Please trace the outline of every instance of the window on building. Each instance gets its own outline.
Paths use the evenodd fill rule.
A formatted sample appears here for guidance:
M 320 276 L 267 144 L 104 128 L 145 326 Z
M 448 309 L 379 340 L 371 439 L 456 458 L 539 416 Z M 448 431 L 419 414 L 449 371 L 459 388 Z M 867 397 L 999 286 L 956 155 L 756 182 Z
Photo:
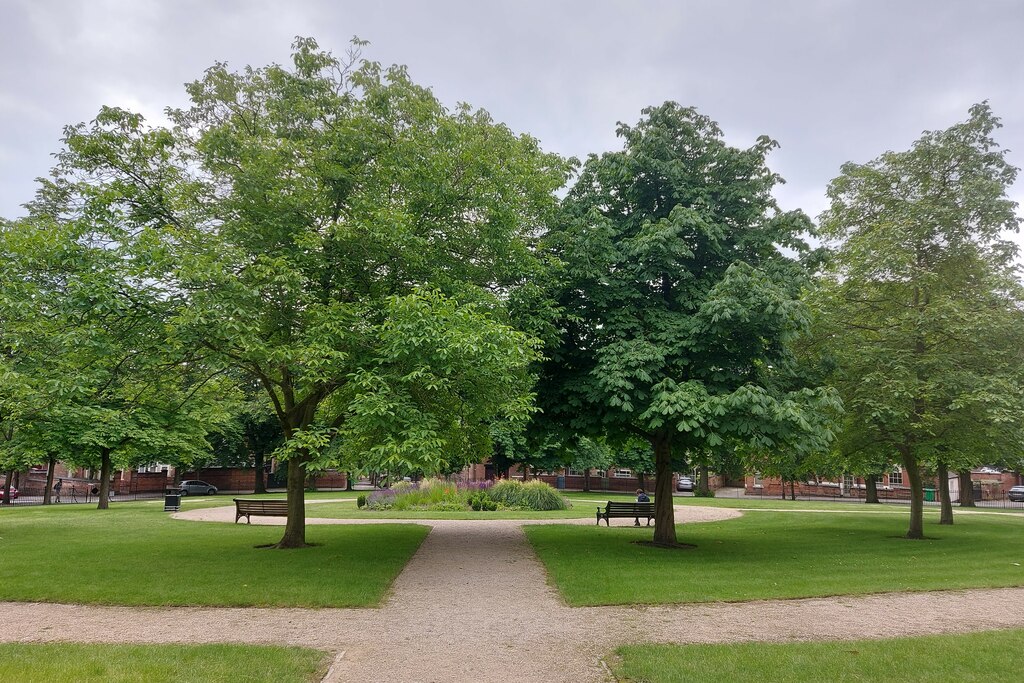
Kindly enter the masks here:
M 761 488 L 763 487 L 763 475 L 759 472 L 755 472 L 753 475 L 754 484 L 753 482 L 754 487 Z
M 889 485 L 902 485 L 903 481 L 902 470 L 898 469 L 894 469 L 889 475 Z
M 854 478 L 852 474 L 843 474 L 843 486 L 845 490 L 849 490 L 854 488 Z
M 585 470 L 581 469 L 567 468 L 567 476 L 578 476 L 580 477 L 585 476 Z
M 631 469 L 615 469 L 613 473 L 613 477 L 620 478 L 628 478 L 633 477 L 633 473 Z

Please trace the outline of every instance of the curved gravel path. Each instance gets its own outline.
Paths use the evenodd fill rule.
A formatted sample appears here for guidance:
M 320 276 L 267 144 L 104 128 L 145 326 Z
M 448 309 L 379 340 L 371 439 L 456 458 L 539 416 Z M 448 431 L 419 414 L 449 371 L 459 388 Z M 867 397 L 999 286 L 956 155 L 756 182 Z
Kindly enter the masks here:
M 523 521 L 508 520 L 426 521 L 433 529 L 399 577 L 384 607 L 377 609 L 130 608 L 1 602 L 0 641 L 156 642 L 227 642 L 298 645 L 326 649 L 336 656 L 326 681 L 559 681 L 574 682 L 610 680 L 601 658 L 618 645 L 639 642 L 711 642 L 846 639 L 898 636 L 1024 626 L 1024 589 L 979 590 L 702 605 L 569 608 L 560 600 L 522 532 Z M 676 507 L 677 520 L 686 523 L 737 516 L 733 509 Z M 234 521 L 233 508 L 212 508 L 179 514 L 184 518 Z M 313 519 L 309 523 L 364 523 L 360 520 Z M 281 519 L 260 518 L 260 523 L 284 523 Z M 557 523 L 594 523 L 587 519 Z

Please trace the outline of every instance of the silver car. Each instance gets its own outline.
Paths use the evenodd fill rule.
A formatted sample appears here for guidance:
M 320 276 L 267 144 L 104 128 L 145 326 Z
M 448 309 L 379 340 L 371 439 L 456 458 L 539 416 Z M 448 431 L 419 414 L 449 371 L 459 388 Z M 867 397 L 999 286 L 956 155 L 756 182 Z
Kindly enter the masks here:
M 185 480 L 180 483 L 179 491 L 182 496 L 189 495 L 215 495 L 219 490 L 214 486 L 206 482 L 199 480 Z

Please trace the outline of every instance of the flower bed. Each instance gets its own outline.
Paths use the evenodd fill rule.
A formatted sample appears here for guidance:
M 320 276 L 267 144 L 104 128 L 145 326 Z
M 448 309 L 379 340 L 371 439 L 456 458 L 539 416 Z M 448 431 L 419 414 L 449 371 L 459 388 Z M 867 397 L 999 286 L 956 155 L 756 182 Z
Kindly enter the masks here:
M 548 484 L 540 481 L 523 482 L 512 480 L 502 481 L 492 486 L 492 482 L 481 482 L 462 484 L 440 479 L 426 479 L 418 483 L 400 482 L 388 489 L 373 492 L 365 497 L 365 508 L 372 510 L 385 510 L 408 511 L 419 510 L 442 511 L 468 511 L 526 510 L 533 511 L 564 510 L 570 507 L 570 503 Z M 364 499 L 360 496 L 361 508 Z

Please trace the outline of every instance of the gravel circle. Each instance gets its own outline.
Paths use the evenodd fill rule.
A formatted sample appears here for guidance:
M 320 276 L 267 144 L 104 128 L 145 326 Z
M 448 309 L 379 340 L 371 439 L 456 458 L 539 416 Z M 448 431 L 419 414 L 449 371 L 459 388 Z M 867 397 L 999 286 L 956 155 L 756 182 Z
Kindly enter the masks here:
M 524 524 L 553 523 L 546 520 L 352 520 L 310 518 L 311 524 L 422 523 L 433 528 L 398 578 L 384 606 L 376 609 L 143 608 L 31 603 L 0 603 L 4 618 L 0 641 L 38 642 L 197 643 L 225 642 L 306 646 L 330 651 L 336 659 L 324 681 L 501 681 L 578 682 L 611 680 L 602 658 L 619 645 L 644 642 L 704 643 L 719 642 L 857 639 L 1024 627 L 1024 588 L 938 592 L 688 605 L 592 607 L 570 608 L 562 602 L 521 530 Z M 677 506 L 677 521 L 683 524 L 732 518 L 742 513 L 733 509 Z M 176 516 L 194 521 L 234 521 L 234 507 L 187 511 Z M 555 523 L 594 524 L 592 519 L 569 519 Z M 258 518 L 253 523 L 283 523 L 284 519 Z

